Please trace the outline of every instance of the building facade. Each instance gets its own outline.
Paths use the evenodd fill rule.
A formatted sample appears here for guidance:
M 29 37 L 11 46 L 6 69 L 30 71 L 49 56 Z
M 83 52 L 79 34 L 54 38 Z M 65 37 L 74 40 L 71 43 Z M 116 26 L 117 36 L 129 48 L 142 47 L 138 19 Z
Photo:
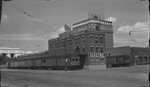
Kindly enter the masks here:
M 107 49 L 105 55 L 106 57 L 115 56 L 126 55 L 130 57 L 130 64 L 133 65 L 147 64 L 150 63 L 150 58 L 149 53 L 150 55 L 149 48 L 139 47 L 133 47 L 125 46 L 123 47 L 116 47 L 111 49 Z
M 88 61 L 89 65 L 98 65 L 105 64 L 105 59 L 103 54 L 105 53 L 105 49 L 108 48 L 113 48 L 113 27 L 112 22 L 103 20 L 102 21 L 99 15 L 94 15 L 85 20 L 81 21 L 74 24 L 73 25 L 72 29 L 64 29 L 67 30 L 63 33 L 59 34 L 59 37 L 57 38 L 51 39 L 48 41 L 49 47 L 49 54 L 52 56 L 58 55 L 75 54 L 77 53 L 82 54 L 87 54 L 88 56 Z
M 137 65 L 142 64 L 146 64 L 150 63 L 150 52 L 149 48 L 135 47 L 131 47 L 131 58 L 133 58 L 133 63 Z
M 22 52 L 20 48 L 12 48 L 4 47 L 0 47 L 0 55 L 7 57 L 14 58 L 20 55 L 22 55 Z
M 19 48 L 15 48 L 5 47 L 0 47 L 0 55 L 3 56 L 11 58 L 15 58 L 19 56 L 33 53 L 32 51 L 23 51 Z

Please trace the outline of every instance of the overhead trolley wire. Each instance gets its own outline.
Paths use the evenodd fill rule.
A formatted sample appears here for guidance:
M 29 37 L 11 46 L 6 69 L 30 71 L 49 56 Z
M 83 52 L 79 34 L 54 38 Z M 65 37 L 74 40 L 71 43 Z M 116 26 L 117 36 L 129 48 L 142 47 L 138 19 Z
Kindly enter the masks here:
M 21 11 L 23 14 L 27 15 L 31 19 L 31 21 L 35 27 L 36 26 L 36 24 L 39 25 L 40 27 L 42 27 L 42 30 L 44 30 L 46 33 L 50 34 L 50 31 L 49 31 L 50 28 L 49 27 L 47 24 L 45 24 L 45 22 L 42 21 L 39 21 L 37 20 L 38 18 L 36 18 L 29 14 L 30 14 L 17 7 L 18 7 L 8 2 L 3 2 L 8 4 L 11 5 L 13 7 L 18 10 Z M 20 43 L 20 44 L 29 45 L 27 43 Z M 37 27 L 36 29 L 38 29 Z M 19 44 L 18 42 L 17 44 Z M 40 28 L 41 29 L 41 28 Z
M 47 29 L 49 29 L 48 25 L 47 25 L 41 21 L 41 22 L 35 20 L 35 19 L 39 19 L 34 17 L 33 16 L 26 12 L 14 5 L 8 2 L 4 2 L 7 3 L 13 7 L 20 11 L 24 14 L 28 16 L 30 19 L 31 17 L 31 21 L 32 20 L 38 24 L 39 25 L 41 25 L 42 29 L 43 29 L 47 32 L 45 33 L 49 32 L 47 33 L 51 32 Z

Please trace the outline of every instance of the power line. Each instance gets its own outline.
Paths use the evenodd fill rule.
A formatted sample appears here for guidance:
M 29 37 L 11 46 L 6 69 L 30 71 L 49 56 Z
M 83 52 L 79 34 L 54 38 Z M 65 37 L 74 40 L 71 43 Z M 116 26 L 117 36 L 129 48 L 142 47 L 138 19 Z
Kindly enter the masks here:
M 41 21 L 41 22 L 35 20 L 38 19 L 38 18 L 33 17 L 33 16 L 26 12 L 14 5 L 8 2 L 5 3 L 7 3 L 13 7 L 20 11 L 24 14 L 28 16 L 30 18 L 35 22 L 39 24 L 40 26 L 41 24 L 41 26 L 45 31 L 49 33 L 51 31 L 48 30 L 49 28 L 46 24 Z M 43 26 L 44 26 L 44 27 L 43 28 Z M 47 30 L 47 28 L 48 28 L 48 29 Z

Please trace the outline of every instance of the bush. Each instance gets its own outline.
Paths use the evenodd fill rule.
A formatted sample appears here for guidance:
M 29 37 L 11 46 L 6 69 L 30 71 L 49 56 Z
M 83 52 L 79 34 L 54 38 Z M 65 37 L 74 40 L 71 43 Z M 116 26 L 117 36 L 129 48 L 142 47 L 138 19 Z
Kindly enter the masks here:
M 5 65 L 8 60 L 8 57 L 2 56 L 0 56 L 0 65 Z

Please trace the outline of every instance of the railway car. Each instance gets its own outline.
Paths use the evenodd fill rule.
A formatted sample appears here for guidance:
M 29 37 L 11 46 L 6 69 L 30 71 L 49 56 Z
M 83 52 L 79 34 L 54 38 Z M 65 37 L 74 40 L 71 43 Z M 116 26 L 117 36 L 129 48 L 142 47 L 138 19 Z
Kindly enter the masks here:
M 43 68 L 46 69 L 54 69 L 56 66 L 56 62 L 57 64 L 56 58 L 52 57 L 47 57 L 49 58 L 45 57 L 47 58 L 43 59 Z
M 72 69 L 77 69 L 81 68 L 80 65 L 80 55 L 63 55 L 65 56 L 61 56 L 57 58 L 56 57 L 57 63 L 55 67 L 59 69 L 65 69 L 66 68 L 71 70 Z
M 33 61 L 34 60 L 30 59 L 25 60 L 27 61 L 27 64 L 26 69 L 33 69 L 34 67 L 33 68 L 34 64 L 33 66 Z
M 83 68 L 83 64 L 85 64 L 81 62 L 83 62 L 84 59 L 85 61 L 86 55 L 81 54 L 77 54 L 71 55 L 72 54 L 57 56 L 49 56 L 49 54 L 45 54 L 43 55 L 44 54 L 36 56 L 35 55 L 23 56 L 21 56 L 15 59 L 9 61 L 8 64 L 8 68 L 15 69 L 13 68 L 18 69 L 61 69 L 61 70 L 66 68 L 71 70 L 72 69 L 79 69 Z
M 38 58 L 34 59 L 34 68 L 38 69 L 41 68 L 42 68 L 42 62 L 41 58 Z
M 12 59 L 8 61 L 7 64 L 7 68 L 12 69 L 14 69 L 18 67 L 18 63 L 16 59 L 13 59 L 12 61 Z M 10 61 L 11 61 L 11 62 L 10 63 Z
M 116 56 L 112 56 L 106 57 L 106 64 L 107 68 L 114 67 L 128 66 L 130 65 L 130 57 L 127 55 L 120 55 Z

